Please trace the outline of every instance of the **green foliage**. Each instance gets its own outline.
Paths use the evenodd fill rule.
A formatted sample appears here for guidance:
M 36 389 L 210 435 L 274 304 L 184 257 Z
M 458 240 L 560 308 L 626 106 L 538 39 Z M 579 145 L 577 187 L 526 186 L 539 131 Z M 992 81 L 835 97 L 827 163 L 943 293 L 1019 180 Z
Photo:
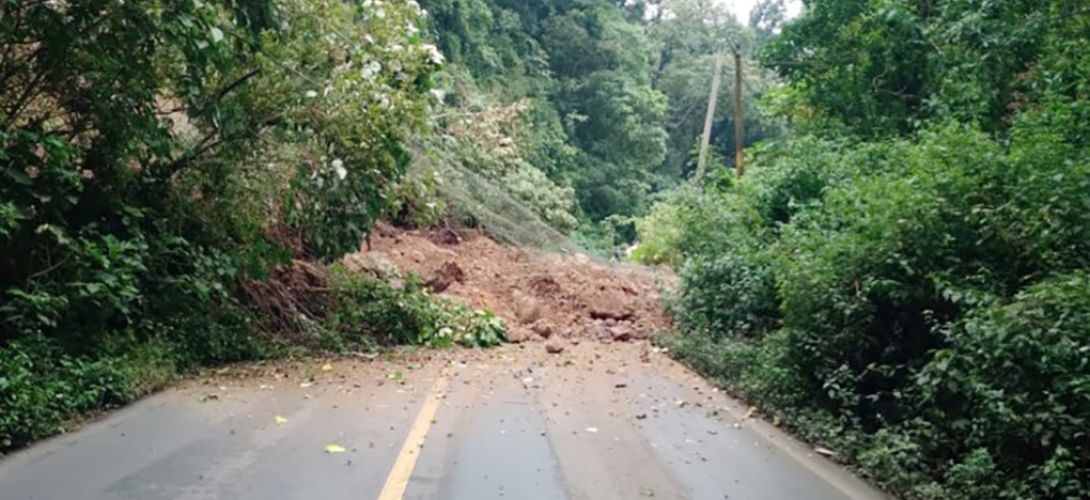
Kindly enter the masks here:
M 1087 143 L 1086 52 L 1090 14 L 1079 2 L 857 2 L 832 0 L 810 3 L 802 18 L 786 24 L 764 53 L 765 60 L 789 81 L 762 103 L 805 134 L 757 149 L 745 180 L 668 199 L 640 227 L 681 270 L 681 288 L 673 302 L 681 335 L 668 341 L 697 368 L 716 377 L 809 437 L 837 449 L 893 491 L 908 498 L 1080 498 L 1090 495 L 1090 455 L 1086 454 L 1088 407 L 1087 273 L 1090 268 L 1090 213 L 1085 194 L 1090 182 Z M 660 239 L 661 227 L 679 227 Z
M 357 249 L 409 163 L 408 140 L 424 128 L 433 76 L 444 56 L 425 39 L 426 19 L 416 2 L 274 0 L 250 2 L 6 2 L 0 5 L 0 38 L 7 48 L 0 55 L 0 328 L 0 450 L 57 432 L 72 416 L 128 401 L 176 375 L 209 364 L 255 359 L 280 354 L 297 339 L 271 332 L 247 291 L 296 259 L 332 260 Z M 502 325 L 450 305 L 436 305 L 420 292 L 398 292 L 423 312 L 427 329 L 402 341 L 423 342 L 444 326 L 461 343 L 487 345 L 502 339 Z M 367 305 L 367 316 L 353 315 L 352 324 L 374 335 L 401 306 L 396 300 Z M 339 290 L 342 310 L 354 309 L 349 291 Z M 326 335 L 338 343 L 347 331 L 332 329 Z
M 518 145 L 517 162 L 492 148 L 454 151 L 478 172 L 493 170 L 486 165 L 498 159 L 509 166 L 504 171 L 516 197 L 530 205 L 552 225 L 569 231 L 576 221 L 570 208 L 572 188 L 582 213 L 595 222 L 615 213 L 634 215 L 645 209 L 645 198 L 651 186 L 651 170 L 662 162 L 666 136 L 661 122 L 666 105 L 664 96 L 652 88 L 646 48 L 649 44 L 640 25 L 627 19 L 615 3 L 604 0 L 548 2 L 540 5 L 502 0 L 429 0 L 422 3 L 434 17 L 433 27 L 443 51 L 451 57 L 451 98 L 454 114 L 486 120 L 472 125 L 486 125 L 490 117 L 511 106 L 522 105 L 522 115 L 502 134 Z M 485 130 L 454 123 L 454 128 L 471 131 L 467 138 L 499 139 Z
M 352 343 L 376 341 L 387 344 L 408 344 L 444 347 L 456 344 L 472 347 L 485 347 L 499 344 L 505 341 L 506 327 L 501 319 L 486 311 L 474 311 L 459 304 L 431 297 L 416 277 L 410 276 L 400 288 L 342 270 L 334 271 L 334 283 L 336 291 L 334 309 L 326 321 L 328 329 L 338 332 L 338 337 Z
M 922 0 L 866 2 L 850 0 L 827 0 L 815 3 L 798 19 L 783 26 L 783 35 L 773 40 L 763 53 L 763 59 L 805 96 L 808 104 L 832 114 L 818 126 L 843 124 L 858 135 L 871 137 L 903 134 L 935 118 L 951 118 L 977 123 L 989 131 L 1005 130 L 1019 110 L 1051 91 L 1074 98 L 1084 70 L 1090 12 L 1085 3 L 1075 0 L 1019 1 L 995 2 L 964 0 L 936 3 Z
M 726 164 L 718 158 L 733 157 L 737 146 L 734 137 L 734 61 L 728 46 L 736 43 L 742 51 L 743 83 L 741 91 L 746 133 L 743 146 L 749 146 L 761 140 L 780 135 L 781 131 L 777 121 L 764 113 L 756 106 L 759 98 L 774 88 L 777 83 L 771 74 L 753 60 L 752 54 L 763 38 L 734 19 L 721 3 L 709 0 L 667 0 L 660 3 L 657 14 L 648 21 L 648 30 L 651 43 L 654 88 L 666 95 L 667 103 L 664 119 L 667 136 L 664 160 L 657 168 L 656 186 L 660 188 L 672 186 L 692 174 L 696 166 L 696 156 L 690 154 L 699 143 L 717 53 L 725 56 L 710 137 L 710 149 L 716 156 L 709 164 Z
M 803 140 L 812 146 L 767 153 L 773 164 L 755 164 L 750 177 L 723 192 L 702 195 L 720 200 L 695 210 L 673 209 L 688 216 L 672 222 L 682 228 L 675 245 L 687 252 L 681 270 L 682 286 L 672 305 L 684 336 L 677 347 L 700 368 L 724 379 L 730 386 L 795 422 L 805 433 L 839 447 L 891 488 L 913 498 L 945 498 L 956 492 L 966 498 L 981 498 L 990 490 L 1003 498 L 1079 496 L 1087 491 L 1086 457 L 1070 453 L 1085 437 L 1082 424 L 1090 413 L 1080 392 L 1090 380 L 1085 368 L 1086 335 L 1081 334 L 1089 225 L 1084 194 L 1090 183 L 1090 166 L 1062 138 L 1066 130 L 1041 128 L 1037 119 L 1018 122 L 1008 146 L 959 125 L 942 126 L 911 140 L 864 145 L 844 154 L 838 142 Z M 703 235 L 715 243 L 702 245 L 685 243 Z M 749 223 L 738 223 L 740 214 L 750 214 Z
M 760 152 L 748 178 L 723 190 L 683 191 L 640 224 L 679 228 L 664 245 L 679 264 L 682 284 L 671 305 L 683 335 L 675 345 L 694 365 L 784 417 L 810 436 L 838 447 L 897 492 L 920 498 L 982 498 L 994 492 L 1002 498 L 1079 496 L 1086 492 L 1085 457 L 1071 452 L 1085 436 L 1081 425 L 1090 414 L 1080 390 L 1090 379 L 1085 370 L 1086 337 L 1080 333 L 1090 225 L 1083 194 L 1090 183 L 1090 167 L 1077 147 L 1064 140 L 1072 123 L 1046 109 L 1019 117 L 1008 145 L 960 125 L 939 126 L 914 138 L 851 146 L 844 142 L 803 138 Z
M 126 355 L 104 353 L 92 356 L 76 356 L 66 353 L 54 342 L 40 335 L 32 335 L 0 347 L 0 405 L 5 409 L 0 414 L 0 450 L 20 446 L 34 439 L 63 431 L 72 415 L 122 404 L 166 381 L 173 369 L 167 360 L 170 355 L 159 342 L 139 346 L 125 345 Z

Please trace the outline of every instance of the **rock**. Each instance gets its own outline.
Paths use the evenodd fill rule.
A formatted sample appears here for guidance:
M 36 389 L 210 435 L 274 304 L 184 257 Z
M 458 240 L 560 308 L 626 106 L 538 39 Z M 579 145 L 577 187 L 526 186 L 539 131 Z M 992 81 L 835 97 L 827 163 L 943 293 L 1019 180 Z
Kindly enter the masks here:
M 524 328 L 518 327 L 512 327 L 507 330 L 506 336 L 508 341 L 516 344 L 525 342 L 531 339 L 533 335 L 532 332 Z
M 375 278 L 382 280 L 390 280 L 399 279 L 401 276 L 397 267 L 388 260 L 379 255 L 371 253 L 356 253 L 345 258 L 345 265 L 351 270 L 363 273 L 369 274 Z
M 448 261 L 435 270 L 425 282 L 425 285 L 437 292 L 441 292 L 445 290 L 454 283 L 464 283 L 466 279 L 466 274 L 462 268 L 452 261 Z
M 616 325 L 617 323 L 615 319 L 611 317 L 605 319 L 605 325 L 608 327 L 612 327 Z
M 442 245 L 459 245 L 462 241 L 462 237 L 454 230 L 447 228 L 439 228 L 432 231 L 429 235 L 429 239 L 434 243 Z
M 599 306 L 592 307 L 589 313 L 592 319 L 603 320 L 607 320 L 611 319 L 615 321 L 622 321 L 627 320 L 632 317 L 634 313 L 631 309 L 625 307 Z
M 515 309 L 515 314 L 517 321 L 521 324 L 529 324 L 538 320 L 542 315 L 542 305 L 535 299 L 517 291 L 513 296 Z
M 561 353 L 564 349 L 563 345 L 558 342 L 554 341 L 548 341 L 545 346 L 546 352 L 552 354 L 556 354 Z
M 533 332 L 543 338 L 548 339 L 552 335 L 553 331 L 552 326 L 547 323 L 542 322 L 538 320 L 532 327 Z
M 610 338 L 614 341 L 621 342 L 626 342 L 632 340 L 633 336 L 633 332 L 628 326 L 619 325 L 609 329 L 610 334 Z

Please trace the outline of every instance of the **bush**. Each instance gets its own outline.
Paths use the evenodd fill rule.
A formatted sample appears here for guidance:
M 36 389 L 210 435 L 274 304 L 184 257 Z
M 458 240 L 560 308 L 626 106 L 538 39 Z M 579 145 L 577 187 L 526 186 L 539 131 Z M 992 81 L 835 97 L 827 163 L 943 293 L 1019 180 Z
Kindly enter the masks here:
M 951 468 L 951 492 L 963 487 L 964 464 L 983 462 L 996 470 L 990 480 L 1000 477 L 1005 486 L 998 498 L 1071 498 L 1087 495 L 1090 482 L 1090 454 L 1086 453 L 1090 423 L 1090 361 L 1090 274 L 1084 271 L 1044 280 L 1024 290 L 1010 301 L 976 309 L 945 330 L 949 346 L 934 353 L 928 365 L 919 373 L 917 382 L 924 390 L 927 413 L 945 443 L 958 443 L 945 450 L 962 469 Z
M 167 379 L 205 365 L 261 358 L 282 353 L 296 338 L 278 338 L 244 298 L 244 286 L 264 280 L 294 258 L 330 261 L 357 249 L 409 161 L 406 143 L 424 124 L 432 75 L 443 57 L 421 34 L 424 13 L 415 1 L 386 2 L 377 11 L 360 3 L 299 0 L 185 2 L 161 6 L 93 0 L 85 2 L 47 2 L 4 9 L 0 39 L 21 41 L 21 47 L 0 54 L 0 105 L 6 112 L 0 128 L 0 451 L 55 432 L 75 415 L 128 401 Z M 470 313 L 442 306 L 459 340 L 482 337 L 485 344 L 503 337 Z M 384 318 L 403 295 L 368 308 L 372 324 L 394 324 Z M 423 308 L 429 299 L 412 295 L 415 305 Z
M 379 281 L 356 275 L 344 270 L 335 270 L 333 280 L 335 291 L 333 308 L 325 322 L 325 327 L 339 338 L 355 344 L 373 342 L 390 345 L 405 344 L 445 347 L 455 344 L 473 347 L 485 347 L 499 344 L 506 340 L 504 321 L 489 312 L 471 310 L 464 306 L 431 296 L 416 277 L 410 276 L 400 289 Z
M 750 177 L 720 193 L 713 191 L 696 197 L 714 201 L 673 208 L 682 231 L 671 240 L 682 251 L 681 287 L 673 304 L 683 337 L 675 342 L 679 355 L 789 422 L 809 437 L 838 448 L 895 491 L 914 498 L 1056 498 L 1085 496 L 1088 491 L 1085 423 L 1090 417 L 1087 397 L 1085 310 L 1090 250 L 1090 214 L 1085 205 L 1090 163 L 1063 135 L 1070 124 L 1062 115 L 1046 120 L 1057 128 L 1040 127 L 1041 117 L 1021 116 L 1007 145 L 956 124 L 932 128 L 912 140 L 892 140 L 858 146 L 843 155 L 837 141 L 803 141 L 798 156 L 770 150 L 766 164 L 754 162 Z
M 125 403 L 166 381 L 172 371 L 162 363 L 169 354 L 163 350 L 162 344 L 152 343 L 136 349 L 127 345 L 125 355 L 103 353 L 81 356 L 68 355 L 54 341 L 39 335 L 31 335 L 0 348 L 0 405 L 5 409 L 0 414 L 0 450 L 17 447 L 39 438 L 63 431 L 72 416 Z

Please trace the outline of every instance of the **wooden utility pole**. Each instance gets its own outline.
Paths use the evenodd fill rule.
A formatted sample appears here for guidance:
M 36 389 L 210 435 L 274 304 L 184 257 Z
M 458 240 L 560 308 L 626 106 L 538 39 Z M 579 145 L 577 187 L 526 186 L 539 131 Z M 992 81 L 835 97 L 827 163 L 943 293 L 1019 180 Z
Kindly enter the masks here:
M 736 176 L 741 177 L 744 172 L 744 142 L 745 138 L 744 123 L 744 111 L 742 103 L 742 60 L 740 47 L 736 45 L 731 49 L 733 49 L 735 67 L 734 92 L 734 99 L 735 151 L 735 158 Z
M 720 76 L 722 71 L 723 57 L 722 52 L 717 52 L 715 60 L 714 69 L 711 87 L 709 94 L 702 138 L 699 153 L 696 174 L 694 178 L 698 183 L 702 179 L 704 172 L 707 159 L 707 152 L 709 145 L 712 126 L 714 118 L 714 114 L 720 83 Z

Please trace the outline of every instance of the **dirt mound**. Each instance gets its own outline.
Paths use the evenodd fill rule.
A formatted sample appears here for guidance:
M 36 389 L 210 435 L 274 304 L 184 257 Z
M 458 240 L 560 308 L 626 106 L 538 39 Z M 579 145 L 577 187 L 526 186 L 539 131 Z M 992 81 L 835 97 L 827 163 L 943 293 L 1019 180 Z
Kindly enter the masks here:
M 404 272 L 414 272 L 424 277 L 430 286 L 443 295 L 478 309 L 490 310 L 507 320 L 511 341 L 551 338 L 591 338 L 606 341 L 621 341 L 650 338 L 669 326 L 669 320 L 661 311 L 659 289 L 673 284 L 673 277 L 668 271 L 628 265 L 598 263 L 581 254 L 558 255 L 504 246 L 479 233 L 453 234 L 449 228 L 419 231 L 402 231 L 386 224 L 379 224 L 371 237 L 370 248 L 346 258 L 355 262 L 388 262 Z

